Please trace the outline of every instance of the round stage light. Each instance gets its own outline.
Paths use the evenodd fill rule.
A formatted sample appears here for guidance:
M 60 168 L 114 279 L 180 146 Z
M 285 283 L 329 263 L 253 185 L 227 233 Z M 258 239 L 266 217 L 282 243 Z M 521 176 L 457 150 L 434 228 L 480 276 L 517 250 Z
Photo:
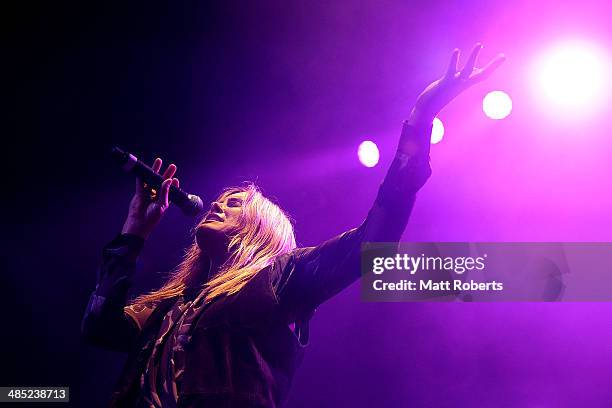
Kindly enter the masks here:
M 433 125 L 431 135 L 431 144 L 436 144 L 440 142 L 443 138 L 444 134 L 444 126 L 442 122 L 439 118 L 436 117 L 433 121 Z
M 375 166 L 378 164 L 380 156 L 379 150 L 376 144 L 371 141 L 367 140 L 362 142 L 359 146 L 358 151 L 358 156 L 361 163 L 365 166 L 370 168 Z
M 492 119 L 497 120 L 504 119 L 511 113 L 512 109 L 512 101 L 509 95 L 502 91 L 492 91 L 485 96 L 483 100 L 483 110 L 486 116 Z
M 606 54 L 592 44 L 576 41 L 559 43 L 541 56 L 535 65 L 534 79 L 535 83 L 534 89 L 544 104 L 554 110 L 558 117 L 568 118 L 594 112 L 603 105 L 604 98 L 607 96 L 608 66 Z M 563 116 L 558 115 L 560 112 Z

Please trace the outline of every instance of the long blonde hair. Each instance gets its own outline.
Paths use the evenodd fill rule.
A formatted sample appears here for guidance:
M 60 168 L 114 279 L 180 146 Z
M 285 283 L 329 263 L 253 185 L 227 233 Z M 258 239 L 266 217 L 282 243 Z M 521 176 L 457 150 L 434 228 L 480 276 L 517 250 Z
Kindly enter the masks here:
M 255 185 L 249 183 L 244 186 L 226 188 L 215 201 L 221 201 L 231 194 L 245 192 L 246 196 L 243 202 L 237 230 L 230 238 L 227 249 L 229 256 L 214 278 L 203 284 L 202 289 L 206 291 L 205 304 L 220 296 L 229 296 L 239 291 L 261 270 L 271 264 L 276 257 L 290 251 L 296 247 L 293 225 L 286 213 L 264 196 Z M 207 266 L 205 254 L 194 239 L 194 243 L 186 250 L 183 260 L 170 274 L 168 280 L 158 289 L 137 297 L 131 305 L 154 305 L 164 299 L 180 295 L 189 285 L 189 280 Z

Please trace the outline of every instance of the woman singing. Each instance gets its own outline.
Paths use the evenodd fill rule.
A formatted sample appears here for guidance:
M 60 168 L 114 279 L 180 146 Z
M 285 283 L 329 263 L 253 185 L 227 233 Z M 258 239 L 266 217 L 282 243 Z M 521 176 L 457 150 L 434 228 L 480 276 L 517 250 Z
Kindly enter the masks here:
M 367 216 L 360 225 L 314 247 L 297 248 L 292 224 L 280 208 L 266 198 L 252 185 L 227 189 L 220 194 L 195 229 L 195 239 L 182 261 L 162 287 L 128 303 L 127 296 L 137 257 L 145 242 L 168 208 L 168 193 L 171 185 L 179 186 L 175 165 L 169 165 L 163 173 L 164 181 L 159 191 L 149 189 L 138 180 L 122 232 L 105 247 L 97 281 L 82 322 L 82 336 L 90 344 L 113 350 L 128 352 L 128 359 L 112 397 L 111 407 L 277 407 L 284 401 L 308 340 L 308 322 L 317 307 L 360 277 L 360 243 L 365 242 L 396 242 L 401 238 L 418 191 L 430 176 L 429 151 L 432 120 L 443 107 L 468 87 L 488 77 L 505 60 L 501 54 L 481 69 L 474 67 L 481 45 L 477 43 L 462 70 L 457 69 L 459 50 L 453 52 L 446 74 L 423 90 L 403 127 L 396 154 Z M 157 158 L 152 166 L 157 173 L 162 169 L 162 160 Z

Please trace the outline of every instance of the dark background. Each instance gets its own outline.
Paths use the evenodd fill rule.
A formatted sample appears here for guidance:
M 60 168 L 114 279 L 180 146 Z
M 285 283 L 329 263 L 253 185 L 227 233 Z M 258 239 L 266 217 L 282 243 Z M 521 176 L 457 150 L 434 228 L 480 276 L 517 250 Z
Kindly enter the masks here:
M 69 385 L 73 406 L 104 406 L 126 356 L 84 346 L 79 339 L 79 321 L 93 287 L 102 246 L 120 230 L 134 182 L 111 163 L 106 153 L 116 144 L 151 162 L 156 156 L 177 164 L 182 187 L 210 201 L 222 187 L 253 179 L 295 218 L 298 243 L 309 246 L 358 224 L 366 214 L 394 149 L 401 124 L 419 91 L 442 73 L 453 47 L 469 48 L 476 41 L 496 38 L 482 58 L 516 50 L 512 31 L 523 30 L 536 19 L 526 2 L 520 2 L 525 18 L 505 18 L 520 3 L 466 2 L 231 2 L 113 3 L 68 2 L 24 3 L 3 12 L 3 77 L 6 99 L 2 182 L 5 194 L 3 258 L 2 386 Z M 376 406 L 518 406 L 539 402 L 559 406 L 601 406 L 612 401 L 607 385 L 611 341 L 608 305 L 486 305 L 362 304 L 355 285 L 320 308 L 312 323 L 311 345 L 290 396 L 289 407 Z M 514 201 L 495 200 L 496 192 L 472 189 L 511 171 L 473 149 L 483 141 L 466 132 L 438 148 L 438 165 L 416 208 L 404 238 L 418 240 L 609 239 L 609 216 L 603 207 L 567 208 L 557 212 L 546 201 L 535 211 L 529 206 L 524 182 L 500 183 L 500 191 Z M 162 273 L 177 265 L 194 222 L 173 209 L 146 245 L 142 258 L 144 267 L 135 278 L 134 294 L 160 285 Z M 372 170 L 359 166 L 355 153 L 359 141 L 373 137 L 382 148 L 382 164 Z M 508 129 L 478 129 L 501 136 L 483 145 L 485 149 L 523 148 L 530 141 L 505 138 Z M 483 173 L 484 182 L 457 171 L 468 164 L 473 171 Z M 512 68 L 497 78 L 512 89 Z M 478 99 L 487 88 L 480 87 L 464 98 Z M 595 7 L 582 12 L 586 19 L 601 15 Z M 601 224 L 588 231 L 579 228 L 595 219 Z M 525 111 L 517 104 L 515 117 Z

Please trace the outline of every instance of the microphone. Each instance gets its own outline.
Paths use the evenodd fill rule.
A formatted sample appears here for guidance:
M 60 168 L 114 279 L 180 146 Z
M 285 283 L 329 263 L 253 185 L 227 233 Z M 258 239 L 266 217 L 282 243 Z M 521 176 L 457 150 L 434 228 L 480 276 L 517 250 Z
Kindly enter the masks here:
M 131 154 L 122 150 L 118 147 L 114 147 L 111 152 L 112 157 L 117 164 L 121 165 L 124 171 L 132 173 L 151 186 L 160 189 L 163 181 L 162 176 L 158 174 L 150 167 Z M 197 216 L 203 209 L 203 203 L 200 197 L 196 195 L 189 194 L 175 186 L 171 185 L 169 192 L 169 201 L 173 203 L 179 207 L 185 215 L 192 216 Z

